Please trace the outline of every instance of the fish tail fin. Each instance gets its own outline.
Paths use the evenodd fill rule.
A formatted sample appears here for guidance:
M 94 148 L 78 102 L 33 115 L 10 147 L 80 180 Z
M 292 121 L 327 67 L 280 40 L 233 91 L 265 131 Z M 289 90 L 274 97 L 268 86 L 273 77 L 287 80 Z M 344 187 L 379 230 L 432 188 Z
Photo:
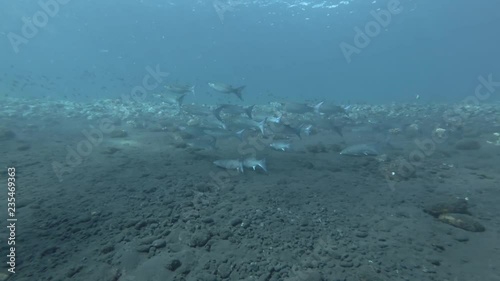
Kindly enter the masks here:
M 340 136 L 343 137 L 343 133 L 342 128 L 341 126 L 336 125 L 334 126 L 333 127 L 334 131 Z
M 242 173 L 244 173 L 243 163 L 241 160 L 239 163 L 239 166 L 237 170 Z
M 321 112 L 319 111 L 321 106 L 324 102 L 323 100 L 322 102 L 320 102 L 314 106 L 314 112 L 321 115 Z
M 240 141 L 243 141 L 243 137 L 245 130 L 246 129 L 242 129 L 242 130 L 236 132 L 236 135 Z
M 258 127 L 260 130 L 263 136 L 264 134 L 264 126 L 267 120 L 267 116 L 265 119 L 258 123 Z
M 223 121 L 220 115 L 221 112 L 224 107 L 223 105 L 221 106 L 220 106 L 213 111 L 214 116 L 220 121 L 223 122 Z
M 266 164 L 266 160 L 265 158 L 260 161 L 259 160 L 259 165 L 267 174 L 268 172 Z
M 253 119 L 252 114 L 253 109 L 255 105 L 251 105 L 252 106 L 248 106 L 246 109 L 245 107 L 245 111 L 247 115 L 250 119 Z
M 178 107 L 181 107 L 184 99 L 186 95 L 184 94 L 180 95 L 180 96 L 176 98 L 176 101 L 178 105 Z
M 245 88 L 247 86 L 243 86 L 239 87 L 235 89 L 233 90 L 235 91 L 233 91 L 236 96 L 241 100 L 243 101 L 242 92 Z

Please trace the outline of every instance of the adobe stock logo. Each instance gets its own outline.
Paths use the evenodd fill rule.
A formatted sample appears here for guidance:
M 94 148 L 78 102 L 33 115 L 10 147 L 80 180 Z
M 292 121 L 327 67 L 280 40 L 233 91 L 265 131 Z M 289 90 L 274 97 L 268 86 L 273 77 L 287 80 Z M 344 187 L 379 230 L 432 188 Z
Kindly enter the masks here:
M 40 29 L 44 28 L 49 22 L 49 19 L 55 17 L 59 13 L 61 5 L 66 5 L 72 0 L 41 0 L 37 3 L 41 9 L 34 13 L 31 18 L 26 17 L 22 17 L 23 25 L 21 28 L 21 35 L 13 32 L 8 32 L 7 37 L 15 53 L 18 54 L 20 51 L 19 47 L 23 44 L 28 44 L 29 40 L 33 38 L 38 34 Z
M 376 37 L 381 33 L 382 29 L 388 27 L 392 20 L 392 16 L 401 13 L 402 9 L 399 0 L 390 0 L 387 4 L 387 8 L 377 11 L 373 10 L 370 13 L 375 20 L 367 22 L 364 27 L 364 32 L 361 28 L 357 27 L 354 28 L 355 34 L 353 39 L 354 43 L 354 46 L 345 42 L 341 42 L 339 46 L 347 62 L 349 63 L 352 61 L 351 56 L 354 54 L 360 54 L 362 49 L 366 48 L 371 42 L 371 39 Z

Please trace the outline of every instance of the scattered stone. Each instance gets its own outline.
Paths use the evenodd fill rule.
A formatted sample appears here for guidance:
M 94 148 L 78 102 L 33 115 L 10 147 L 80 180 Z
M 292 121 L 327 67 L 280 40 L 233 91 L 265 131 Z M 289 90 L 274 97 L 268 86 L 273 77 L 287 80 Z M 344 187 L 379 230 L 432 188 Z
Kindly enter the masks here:
M 189 242 L 189 246 L 194 247 L 202 247 L 210 240 L 211 236 L 209 232 L 205 231 L 198 231 L 192 236 L 190 241 Z
M 469 238 L 466 234 L 461 233 L 459 234 L 455 234 L 453 237 L 456 241 L 461 242 L 466 242 L 470 239 Z
M 0 127 L 0 141 L 10 140 L 15 138 L 15 133 L 11 130 L 4 127 Z
M 438 217 L 439 220 L 443 222 L 462 229 L 472 232 L 481 232 L 485 231 L 485 227 L 483 225 L 476 221 L 470 216 L 462 214 L 456 214 L 450 213 L 448 214 L 443 214 Z
M 128 136 L 128 134 L 125 130 L 117 129 L 115 130 L 110 133 L 110 137 L 113 138 L 124 138 Z
M 353 262 L 351 261 L 342 261 L 340 264 L 341 267 L 349 268 L 354 266 Z
M 467 201 L 464 199 L 457 199 L 459 200 L 455 200 L 448 202 L 446 202 L 435 204 L 429 207 L 424 209 L 424 213 L 425 212 L 435 217 L 439 217 L 441 214 L 452 213 L 465 214 L 469 214 L 467 207 Z
M 470 139 L 459 140 L 455 145 L 455 148 L 459 150 L 477 150 L 481 148 L 481 143 L 480 145 L 479 141 Z
M 356 231 L 355 234 L 356 237 L 361 238 L 366 238 L 368 235 L 369 234 L 365 231 Z
M 77 274 L 79 272 L 83 269 L 83 266 L 78 266 L 70 268 L 66 274 L 67 277 L 70 278 Z M 2 280 L 1 278 L 0 280 Z
M 158 239 L 152 242 L 152 246 L 156 248 L 162 248 L 166 246 L 166 241 L 163 239 Z
M 207 218 L 203 218 L 202 221 L 204 223 L 210 224 L 214 223 L 214 222 L 213 218 L 209 217 L 205 217 Z
M 180 261 L 177 259 L 173 259 L 167 263 L 165 267 L 169 270 L 172 271 L 174 271 L 182 265 L 181 261 Z
M 235 218 L 231 220 L 230 223 L 232 226 L 237 226 L 241 224 L 242 223 L 242 219 L 238 218 Z
M 140 220 L 142 221 L 137 222 L 135 226 L 135 229 L 139 230 L 144 227 L 147 226 L 147 222 L 144 220 Z
M 149 250 L 151 246 L 149 245 L 141 245 L 137 247 L 136 250 L 138 252 L 146 253 L 150 251 Z
M 111 252 L 115 249 L 114 246 L 115 245 L 109 245 L 105 246 L 105 247 L 101 249 L 101 253 L 104 254 L 110 253 Z
M 226 263 L 223 263 L 219 265 L 217 269 L 217 274 L 222 278 L 228 278 L 232 271 L 230 265 Z
M 112 147 L 106 147 L 106 149 L 105 147 L 101 153 L 103 154 L 106 154 L 111 155 L 121 150 L 120 148 Z
M 432 257 L 433 258 L 427 258 L 427 261 L 432 264 L 436 266 L 440 266 L 441 264 L 441 263 L 440 259 Z
M 30 149 L 32 147 L 28 144 L 19 144 L 17 148 L 18 151 L 26 151 Z
M 10 275 L 5 274 L 7 273 L 0 273 L 0 281 L 4 281 L 8 279 L 10 276 Z

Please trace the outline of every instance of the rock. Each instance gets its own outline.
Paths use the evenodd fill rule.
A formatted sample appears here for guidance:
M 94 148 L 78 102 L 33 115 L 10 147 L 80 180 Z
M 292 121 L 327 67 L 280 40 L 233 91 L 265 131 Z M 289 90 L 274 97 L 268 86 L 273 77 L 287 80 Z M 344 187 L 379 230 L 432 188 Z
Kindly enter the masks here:
M 0 141 L 10 140 L 15 138 L 15 133 L 11 130 L 4 127 L 0 127 Z
M 166 246 L 166 241 L 162 239 L 158 239 L 152 242 L 152 246 L 156 248 L 162 248 Z
M 231 220 L 230 223 L 232 226 L 237 226 L 241 224 L 242 223 L 242 219 L 238 218 L 235 218 Z
M 436 266 L 440 266 L 441 264 L 441 260 L 437 258 L 433 257 L 429 257 L 431 258 L 427 258 L 427 261 L 432 264 Z
M 209 232 L 205 231 L 199 231 L 192 236 L 190 241 L 189 242 L 189 246 L 194 247 L 202 247 L 210 240 L 211 236 Z
M 136 250 L 138 252 L 146 253 L 149 252 L 150 246 L 151 245 L 141 245 L 137 247 Z
M 449 214 L 443 214 L 438 217 L 440 221 L 451 225 L 468 231 L 475 232 L 481 232 L 485 231 L 485 227 L 471 217 L 467 215 L 461 214 L 447 213 Z
M 79 272 L 83 269 L 83 266 L 80 265 L 80 266 L 71 267 L 66 274 L 66 277 L 70 278 L 77 274 Z M 1 278 L 0 280 L 2 280 Z
M 168 270 L 173 271 L 174 271 L 182 265 L 182 263 L 177 259 L 173 259 L 169 261 L 165 266 Z
M 205 218 L 203 218 L 202 221 L 204 223 L 210 224 L 214 222 L 213 218 L 207 217 Z
M 349 261 L 342 261 L 340 264 L 341 267 L 349 268 L 354 266 L 353 262 Z
M 18 151 L 26 151 L 30 149 L 32 147 L 28 144 L 19 144 L 17 148 Z
M 355 234 L 356 237 L 361 238 L 366 238 L 368 235 L 369 234 L 365 231 L 356 231 Z
M 226 263 L 223 263 L 219 265 L 217 269 L 217 274 L 222 278 L 228 278 L 232 271 L 230 265 Z
M 114 245 L 109 245 L 105 246 L 105 247 L 101 249 L 101 253 L 104 254 L 106 254 L 112 252 L 114 249 Z
M 457 235 L 453 235 L 453 237 L 456 241 L 461 242 L 466 242 L 470 239 L 469 238 L 467 235 L 463 234 L 455 234 Z
M 125 130 L 117 129 L 115 130 L 110 133 L 110 137 L 113 138 L 123 138 L 128 136 L 128 134 Z
M 479 141 L 471 139 L 466 139 L 458 141 L 455 145 L 455 148 L 459 150 L 477 150 L 481 148 L 481 143 L 480 145 Z
M 467 201 L 464 199 L 457 199 L 459 200 L 455 200 L 448 202 L 446 202 L 435 204 L 429 207 L 424 209 L 424 213 L 425 212 L 435 217 L 439 217 L 439 215 L 448 213 L 469 214 L 467 207 Z

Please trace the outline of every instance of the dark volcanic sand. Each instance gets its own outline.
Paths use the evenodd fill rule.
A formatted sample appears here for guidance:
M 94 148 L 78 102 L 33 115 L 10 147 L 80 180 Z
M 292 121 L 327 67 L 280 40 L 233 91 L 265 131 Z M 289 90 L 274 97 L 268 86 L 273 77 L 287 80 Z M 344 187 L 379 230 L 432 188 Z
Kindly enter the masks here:
M 416 177 L 397 183 L 392 190 L 378 171 L 379 163 L 373 157 L 350 158 L 330 150 L 324 153 L 305 153 L 303 147 L 297 144 L 294 152 L 279 152 L 266 149 L 257 155 L 267 157 L 269 174 L 246 169 L 244 174 L 231 176 L 229 182 L 217 188 L 209 174 L 222 172 L 211 161 L 223 158 L 237 158 L 236 143 L 221 152 L 207 152 L 195 153 L 174 145 L 171 136 L 164 132 L 129 131 L 129 136 L 121 139 L 106 138 L 60 183 L 52 170 L 51 161 L 64 161 L 66 144 L 74 147 L 84 137 L 76 132 L 70 137 L 56 132 L 30 135 L 29 150 L 18 151 L 19 140 L 3 141 L 1 146 L 2 166 L 16 166 L 18 173 L 17 273 L 10 280 L 141 280 L 438 280 L 443 281 L 500 280 L 500 178 L 499 167 L 500 146 L 484 145 L 479 150 L 463 151 L 443 144 L 416 169 Z M 464 197 L 469 199 L 469 209 L 475 218 L 487 228 L 485 232 L 468 232 L 443 223 L 423 212 L 423 208 L 433 203 Z M 328 135 L 311 137 L 306 142 L 314 143 L 320 140 L 327 144 L 341 142 L 338 136 Z M 399 143 L 406 155 L 414 148 L 413 142 Z M 5 260 L 7 246 L 3 238 L 1 248 Z M 4 226 L 1 237 L 8 237 Z M 109 151 L 110 147 L 119 148 L 117 152 Z M 5 192 L 0 195 L 5 203 Z

